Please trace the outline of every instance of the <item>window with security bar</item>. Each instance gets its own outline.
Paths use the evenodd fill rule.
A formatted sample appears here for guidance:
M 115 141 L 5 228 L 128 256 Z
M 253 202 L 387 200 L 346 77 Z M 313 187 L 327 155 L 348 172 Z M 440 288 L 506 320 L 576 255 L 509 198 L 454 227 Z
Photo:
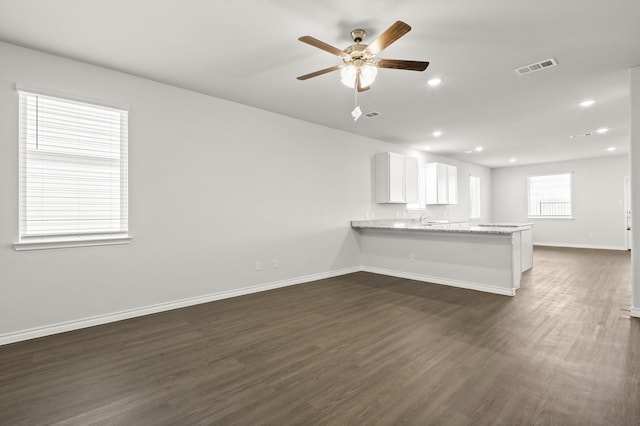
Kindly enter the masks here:
M 19 90 L 20 164 L 20 192 L 19 243 L 52 240 L 59 241 L 70 240 L 123 238 L 128 233 L 128 112 L 124 110 Z
M 538 176 L 530 176 L 528 179 L 528 217 L 567 218 L 572 218 L 572 173 L 563 173 L 559 174 Z

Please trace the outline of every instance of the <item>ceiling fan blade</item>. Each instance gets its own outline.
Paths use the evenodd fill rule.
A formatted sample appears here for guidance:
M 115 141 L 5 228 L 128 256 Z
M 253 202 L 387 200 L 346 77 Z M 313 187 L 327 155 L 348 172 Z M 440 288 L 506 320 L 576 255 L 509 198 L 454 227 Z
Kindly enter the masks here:
M 401 60 L 385 59 L 379 59 L 377 62 L 377 66 L 381 68 L 387 68 L 407 70 L 420 71 L 424 71 L 428 66 L 430 62 L 418 61 Z
M 336 71 L 342 68 L 342 66 L 333 66 L 328 68 L 327 68 L 314 72 L 297 77 L 298 80 L 305 80 L 311 78 L 331 72 Z
M 365 50 L 372 55 L 376 55 L 391 44 L 410 31 L 411 27 L 407 24 L 401 21 L 396 21 L 374 41 L 370 44 L 368 46 Z
M 318 48 L 326 51 L 337 56 L 344 58 L 349 58 L 350 56 L 343 51 L 337 48 L 310 36 L 301 36 L 298 40 Z

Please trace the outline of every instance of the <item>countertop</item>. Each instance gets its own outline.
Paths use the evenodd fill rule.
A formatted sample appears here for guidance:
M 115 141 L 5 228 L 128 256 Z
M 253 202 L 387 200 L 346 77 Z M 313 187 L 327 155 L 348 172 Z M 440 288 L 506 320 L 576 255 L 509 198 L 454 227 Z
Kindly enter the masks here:
M 351 221 L 351 227 L 357 229 L 374 229 L 401 230 L 425 232 L 452 233 L 491 234 L 509 235 L 517 232 L 522 232 L 530 229 L 532 224 L 528 223 L 519 223 L 475 224 L 471 224 L 467 222 L 453 222 L 449 223 L 433 222 L 420 223 L 418 219 L 384 219 L 382 220 L 355 220 Z

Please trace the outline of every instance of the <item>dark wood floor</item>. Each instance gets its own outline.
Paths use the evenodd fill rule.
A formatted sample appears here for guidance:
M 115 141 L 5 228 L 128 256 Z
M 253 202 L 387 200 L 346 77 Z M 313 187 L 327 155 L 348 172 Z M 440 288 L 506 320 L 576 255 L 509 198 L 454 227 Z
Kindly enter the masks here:
M 202 305 L 0 347 L 0 425 L 78 424 L 157 425 L 227 424 L 250 425 L 378 424 L 453 425 L 640 425 L 640 320 L 629 318 L 630 294 L 630 257 L 627 252 L 544 248 L 536 248 L 534 269 L 526 273 L 517 296 L 513 298 L 371 274 L 360 273 Z

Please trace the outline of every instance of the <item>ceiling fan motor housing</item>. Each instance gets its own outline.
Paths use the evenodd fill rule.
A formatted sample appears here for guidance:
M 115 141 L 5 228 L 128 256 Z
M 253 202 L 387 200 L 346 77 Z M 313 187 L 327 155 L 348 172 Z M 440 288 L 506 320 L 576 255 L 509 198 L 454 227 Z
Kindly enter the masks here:
M 367 46 L 366 44 L 354 44 L 344 49 L 344 52 L 348 54 L 350 58 L 342 58 L 347 63 L 360 59 L 368 59 L 372 57 L 366 50 Z
M 367 32 L 363 29 L 354 29 L 351 33 L 351 37 L 355 43 L 360 43 L 364 38 Z

